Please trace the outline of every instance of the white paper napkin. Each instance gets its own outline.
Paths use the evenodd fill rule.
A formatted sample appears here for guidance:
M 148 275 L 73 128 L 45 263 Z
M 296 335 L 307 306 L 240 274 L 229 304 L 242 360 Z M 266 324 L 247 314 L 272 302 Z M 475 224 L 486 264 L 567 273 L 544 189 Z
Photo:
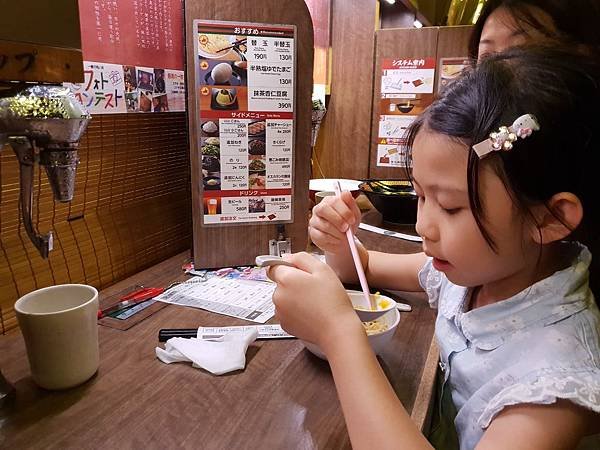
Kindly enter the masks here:
M 232 371 L 245 368 L 245 354 L 249 344 L 255 341 L 258 333 L 256 328 L 247 330 L 242 333 L 230 333 L 216 339 L 206 340 L 195 338 L 181 338 L 177 337 L 169 339 L 165 344 L 165 349 L 156 346 L 156 356 L 163 362 L 167 364 L 178 362 L 192 362 L 193 367 L 202 368 L 216 375 L 220 375 Z

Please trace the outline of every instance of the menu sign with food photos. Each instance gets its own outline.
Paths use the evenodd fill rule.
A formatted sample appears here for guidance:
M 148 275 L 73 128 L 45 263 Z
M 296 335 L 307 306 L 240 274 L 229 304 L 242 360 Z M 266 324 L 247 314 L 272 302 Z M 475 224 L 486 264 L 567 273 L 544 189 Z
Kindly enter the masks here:
M 377 139 L 377 167 L 396 167 L 403 168 L 407 167 L 407 163 L 404 145 L 405 141 L 405 134 L 409 126 L 428 105 L 432 103 L 433 97 L 435 74 L 435 57 L 413 58 L 383 59 L 382 64 L 380 96 L 379 123 Z
M 199 125 L 198 147 L 202 173 L 198 178 L 202 184 L 202 225 L 218 225 L 240 223 L 253 223 L 292 222 L 292 208 L 295 80 L 295 26 L 224 22 L 194 20 L 194 40 L 196 60 L 197 118 Z

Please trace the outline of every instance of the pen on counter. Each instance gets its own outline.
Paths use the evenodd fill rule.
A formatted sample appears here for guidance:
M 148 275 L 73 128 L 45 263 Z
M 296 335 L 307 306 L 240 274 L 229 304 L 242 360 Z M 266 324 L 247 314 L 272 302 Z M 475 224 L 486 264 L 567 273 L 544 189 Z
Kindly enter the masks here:
M 98 319 L 105 317 L 112 313 L 126 309 L 135 305 L 140 302 L 133 300 L 126 300 L 120 302 L 115 305 L 109 307 L 98 311 Z
M 198 333 L 198 329 L 197 328 L 193 329 L 163 329 L 159 330 L 159 342 L 165 342 L 169 339 L 175 337 L 189 338 L 193 338 L 197 337 Z
M 98 319 L 105 317 L 110 314 L 129 308 L 149 299 L 153 298 L 164 292 L 165 288 L 142 288 L 122 297 L 120 302 L 107 308 L 98 311 Z

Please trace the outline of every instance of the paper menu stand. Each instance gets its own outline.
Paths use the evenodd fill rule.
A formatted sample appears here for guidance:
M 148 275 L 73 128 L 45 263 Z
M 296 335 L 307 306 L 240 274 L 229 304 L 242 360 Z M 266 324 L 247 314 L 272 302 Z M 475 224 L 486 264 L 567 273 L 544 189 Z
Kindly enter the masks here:
M 243 13 L 248 22 L 237 22 L 241 8 L 237 2 L 222 0 L 219 11 L 228 11 L 215 20 L 210 20 L 212 8 L 186 3 L 186 30 L 188 79 L 198 81 L 191 84 L 188 94 L 191 164 L 192 168 L 193 246 L 194 264 L 197 269 L 252 265 L 257 254 L 279 254 L 306 250 L 309 204 L 308 181 L 310 177 L 312 66 L 312 25 L 307 7 L 287 8 L 276 0 L 260 0 L 261 7 Z M 238 109 L 215 109 L 211 107 L 213 87 L 205 75 L 221 64 L 230 64 L 236 72 L 244 65 L 247 74 L 239 78 L 243 83 L 235 86 Z M 210 57 L 211 39 L 219 40 L 224 37 L 236 48 L 225 57 Z M 286 225 L 283 237 L 277 229 L 277 225 Z M 245 64 L 235 64 L 242 54 Z M 208 171 L 217 170 L 219 164 L 221 171 L 217 174 Z M 249 126 L 262 121 L 261 126 Z

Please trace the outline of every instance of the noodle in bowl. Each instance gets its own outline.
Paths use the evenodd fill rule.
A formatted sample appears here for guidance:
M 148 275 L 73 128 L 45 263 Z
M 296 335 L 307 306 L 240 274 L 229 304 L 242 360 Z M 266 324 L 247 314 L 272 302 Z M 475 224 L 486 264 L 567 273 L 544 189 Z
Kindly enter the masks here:
M 380 316 L 375 321 L 367 322 L 363 322 L 369 343 L 375 354 L 380 355 L 392 339 L 400 320 L 400 312 L 395 308 Z M 316 356 L 322 359 L 327 359 L 317 345 L 305 341 L 301 341 L 307 349 Z M 354 296 L 349 293 L 350 298 L 354 304 L 360 304 L 362 293 L 358 296 Z

